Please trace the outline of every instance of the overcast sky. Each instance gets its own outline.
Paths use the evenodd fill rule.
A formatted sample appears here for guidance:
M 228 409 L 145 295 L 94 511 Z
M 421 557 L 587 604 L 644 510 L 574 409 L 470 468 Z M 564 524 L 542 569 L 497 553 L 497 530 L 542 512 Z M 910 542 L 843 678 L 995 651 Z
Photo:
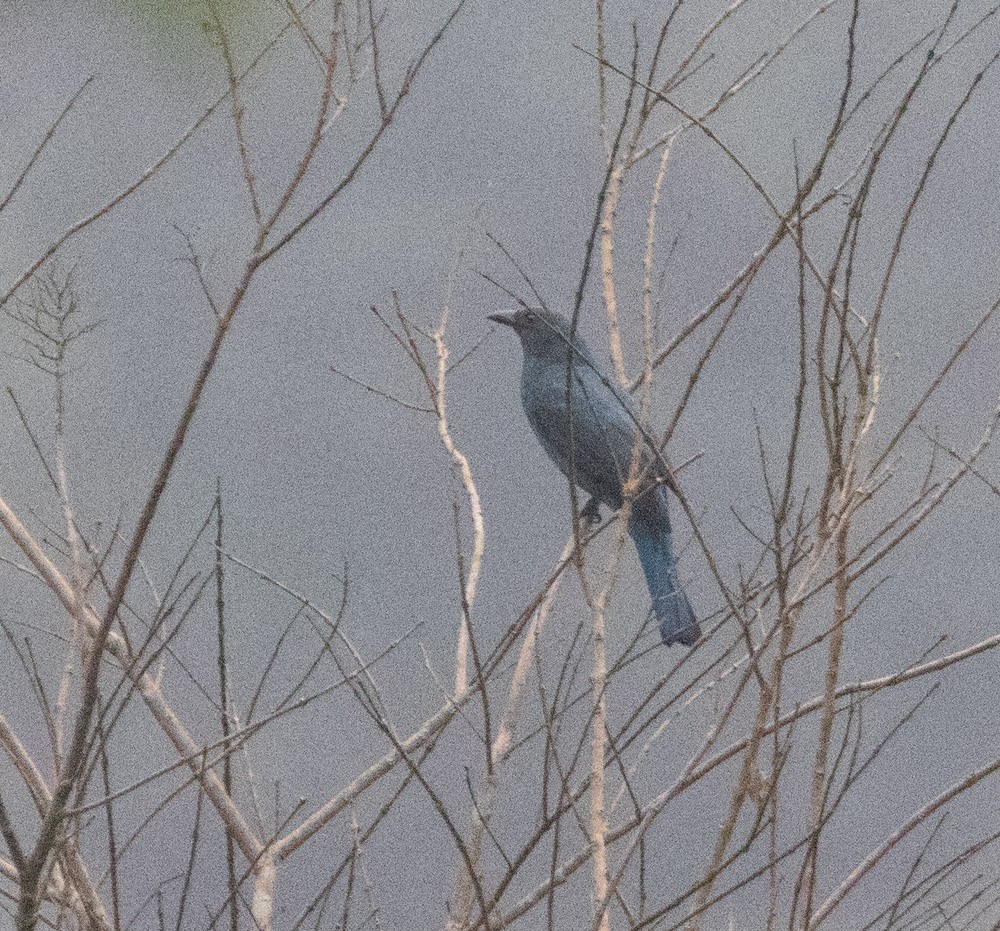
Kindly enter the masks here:
M 513 304 L 478 274 L 482 270 L 517 289 L 516 277 L 486 239 L 489 231 L 522 263 L 552 307 L 570 310 L 602 175 L 593 62 L 572 45 L 594 45 L 594 11 L 570 0 L 469 2 L 425 69 L 383 144 L 345 195 L 260 277 L 234 326 L 152 533 L 147 571 L 161 586 L 207 512 L 220 474 L 232 552 L 333 609 L 346 562 L 353 583 L 346 625 L 367 656 L 420 621 L 419 641 L 446 682 L 458 613 L 449 468 L 433 424 L 335 377 L 332 366 L 421 404 L 421 381 L 368 310 L 390 307 L 392 290 L 416 323 L 434 325 L 450 292 L 453 358 L 489 333 L 487 316 Z M 213 322 L 185 256 L 184 232 L 193 239 L 217 293 L 228 294 L 252 238 L 251 218 L 226 112 L 215 118 L 139 194 L 64 250 L 64 267 L 75 265 L 84 314 L 103 323 L 79 348 L 69 402 L 69 470 L 82 521 L 131 528 L 208 341 Z M 13 281 L 56 235 L 146 169 L 225 87 L 220 64 L 187 4 L 88 2 L 3 3 L 1 112 L 5 189 L 61 108 L 89 75 L 95 79 L 0 224 L 4 284 Z M 891 298 L 883 336 L 885 437 L 964 333 L 999 293 L 997 76 L 991 73 L 956 127 L 916 217 Z M 475 617 L 480 636 L 492 645 L 545 579 L 570 528 L 566 484 L 538 447 L 519 408 L 519 349 L 509 332 L 492 335 L 450 382 L 449 406 L 456 441 L 469 458 L 483 501 L 487 549 Z M 795 370 L 786 342 L 795 313 L 797 267 L 787 254 L 758 279 L 674 437 L 673 462 L 700 453 L 684 484 L 729 579 L 754 547 L 729 508 L 752 520 L 766 506 L 751 419 L 755 410 L 778 454 Z M 878 675 L 916 659 L 941 632 L 959 646 L 995 632 L 1000 504 L 984 483 L 968 482 L 943 513 L 885 566 L 890 575 L 848 640 L 845 677 Z M 749 183 L 705 137 L 689 133 L 676 147 L 662 205 L 663 334 L 668 337 L 711 299 L 770 237 L 773 221 Z M 711 124 L 783 204 L 794 187 L 793 142 L 807 162 L 821 147 L 842 83 L 846 6 L 820 16 L 761 83 Z M 897 774 L 868 783 L 863 822 L 838 827 L 844 868 L 922 802 L 996 751 L 996 661 L 982 657 L 942 682 L 946 687 L 905 735 Z M 280 756 L 264 740 L 255 758 L 263 784 L 317 804 L 385 749 L 344 700 L 313 710 L 282 731 Z M 247 84 L 249 141 L 266 200 L 288 176 L 315 111 L 316 63 L 289 38 Z M 889 181 L 873 195 L 871 224 L 889 230 L 947 116 L 1000 39 L 1000 23 L 990 23 L 931 79 L 904 127 Z M 429 852 L 407 839 L 437 822 L 421 809 L 381 860 L 387 928 L 424 928 L 441 919 L 444 893 L 412 897 L 415 882 L 446 891 L 457 860 L 446 840 Z M 947 446 L 969 449 L 997 401 L 999 340 L 991 330 L 976 343 L 921 422 Z M 693 109 L 786 35 L 814 6 L 790 2 L 748 3 L 717 47 L 718 61 L 684 90 Z M 233 684 L 242 701 L 291 610 L 267 585 L 232 574 Z M 948 10 L 945 0 L 863 6 L 858 79 L 870 79 Z M 60 521 L 58 508 L 10 404 L 2 408 L 3 496 L 38 529 Z M 438 706 L 441 698 L 415 642 L 382 672 L 404 730 Z M 390 84 L 448 12 L 436 1 L 390 7 L 385 29 Z M 371 98 L 361 94 L 298 199 L 304 206 L 329 187 L 372 122 Z M 631 553 L 609 636 L 612 654 L 624 648 L 649 604 Z M 51 387 L 10 352 L 0 370 L 50 439 Z M 610 57 L 625 63 L 633 17 L 648 47 L 660 4 L 609 4 Z M 634 270 L 649 194 L 648 169 L 623 198 L 620 262 Z M 239 56 L 260 46 L 280 18 L 260 1 L 228 14 Z M 697 827 L 719 821 L 712 799 L 700 793 L 677 813 L 678 856 L 706 856 Z M 709 614 L 721 602 L 684 527 L 682 573 L 696 610 Z M 673 357 L 655 388 L 654 422 L 663 423 L 682 389 L 697 346 Z M 195 673 L 213 681 L 212 622 L 207 612 L 177 643 Z M 6 615 L 54 627 L 45 598 L 14 574 Z M 672 51 L 685 48 L 723 6 L 715 1 L 682 8 Z M 622 286 L 627 348 L 634 372 L 640 333 L 635 286 Z M 592 287 L 583 307 L 583 331 L 605 352 L 599 293 Z M 31 727 L 19 685 L 0 676 L 0 710 Z M 163 740 L 137 736 L 133 778 L 153 768 Z M 211 733 L 207 709 L 177 673 L 178 702 Z M 924 469 L 929 448 L 915 443 L 898 465 L 902 482 Z M 290 898 L 293 913 L 326 863 L 308 861 Z M 557 612 L 557 629 L 572 630 L 580 600 L 573 594 Z M 974 822 L 955 818 L 942 836 L 960 844 Z M 982 791 L 978 816 L 996 819 L 998 793 Z M 990 7 L 969 1 L 958 18 L 970 25 Z M 875 269 L 890 247 L 873 237 L 867 259 Z M 880 279 L 869 273 L 855 298 L 864 306 Z M 708 705 L 692 719 L 692 742 L 713 714 Z M 885 705 L 885 723 L 920 691 Z M 1000 470 L 991 459 L 982 472 L 1000 485 Z M 16 347 L 17 331 L 5 322 L 4 343 Z M 612 693 L 612 717 L 628 702 Z M 290 646 L 311 656 L 315 641 Z

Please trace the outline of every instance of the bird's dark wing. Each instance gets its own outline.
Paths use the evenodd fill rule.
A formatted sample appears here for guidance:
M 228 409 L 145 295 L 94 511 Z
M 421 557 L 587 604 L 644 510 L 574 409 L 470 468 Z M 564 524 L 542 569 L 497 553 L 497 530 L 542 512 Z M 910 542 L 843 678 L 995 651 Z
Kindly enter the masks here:
M 611 384 L 595 370 L 584 370 L 579 375 L 580 393 L 585 407 L 600 426 L 601 436 L 611 452 L 621 484 L 627 479 L 634 460 L 637 455 L 639 485 L 632 506 L 633 515 L 656 520 L 666 519 L 666 501 L 659 486 L 672 483 L 672 477 L 662 456 L 658 453 L 648 432 L 644 436 L 639 426 L 639 416 L 630 396 L 617 386 Z
M 631 463 L 632 447 L 637 441 L 641 443 L 639 465 L 640 475 L 644 477 L 640 486 L 645 493 L 657 485 L 665 485 L 677 492 L 677 487 L 672 473 L 663 456 L 657 449 L 655 436 L 647 429 L 643 435 L 639 413 L 630 395 L 623 389 L 600 374 L 599 370 L 592 366 L 587 370 L 580 372 L 581 385 L 589 398 L 598 398 L 608 403 L 604 407 L 611 412 L 609 429 L 627 439 L 629 446 L 629 463 Z
M 583 489 L 613 509 L 620 508 L 622 501 L 622 487 L 628 476 L 637 442 L 640 446 L 640 472 L 649 476 L 650 491 L 657 483 L 658 470 L 656 459 L 636 427 L 634 407 L 627 395 L 620 395 L 606 384 L 596 372 L 585 367 L 575 373 L 571 404 L 567 407 L 565 390 L 533 394 L 529 417 L 536 434 L 549 455 L 564 473 Z M 570 422 L 570 408 L 572 412 L 572 430 Z

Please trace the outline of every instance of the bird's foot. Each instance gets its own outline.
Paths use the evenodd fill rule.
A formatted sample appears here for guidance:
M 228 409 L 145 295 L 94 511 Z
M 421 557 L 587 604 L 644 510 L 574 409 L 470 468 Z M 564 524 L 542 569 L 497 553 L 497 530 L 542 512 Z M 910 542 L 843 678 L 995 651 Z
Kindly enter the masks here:
M 581 511 L 580 516 L 584 524 L 588 527 L 599 523 L 601 519 L 600 504 L 596 498 L 591 498 Z

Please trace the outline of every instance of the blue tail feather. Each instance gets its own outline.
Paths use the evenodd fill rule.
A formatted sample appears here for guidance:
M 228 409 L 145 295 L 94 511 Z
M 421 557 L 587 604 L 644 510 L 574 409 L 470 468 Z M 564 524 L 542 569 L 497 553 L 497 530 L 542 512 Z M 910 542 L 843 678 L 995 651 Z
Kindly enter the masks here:
M 677 643 L 687 646 L 693 645 L 702 634 L 690 604 L 678 581 L 669 525 L 632 519 L 629 529 L 636 547 L 652 600 L 654 613 L 659 623 L 662 641 L 668 646 Z

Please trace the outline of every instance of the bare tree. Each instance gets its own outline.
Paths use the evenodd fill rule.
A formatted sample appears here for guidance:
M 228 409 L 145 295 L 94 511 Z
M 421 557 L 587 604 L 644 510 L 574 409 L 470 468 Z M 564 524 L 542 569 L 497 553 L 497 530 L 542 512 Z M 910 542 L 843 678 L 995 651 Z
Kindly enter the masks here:
M 51 490 L 51 502 L 0 503 L 5 572 L 28 586 L 4 608 L 9 675 L 23 682 L 24 709 L 0 709 L 0 738 L 9 762 L 0 791 L 3 893 L 20 931 L 40 926 L 118 930 L 155 921 L 161 927 L 382 928 L 378 851 L 445 848 L 437 888 L 394 891 L 395 898 L 435 902 L 449 931 L 527 927 L 654 928 L 766 927 L 995 928 L 1000 896 L 986 861 L 1000 832 L 984 817 L 980 835 L 947 845 L 941 823 L 1000 770 L 994 747 L 951 785 L 942 785 L 874 846 L 845 847 L 844 831 L 866 820 L 864 790 L 871 780 L 906 780 L 901 741 L 946 680 L 1000 644 L 1000 633 L 973 642 L 916 644 L 913 656 L 853 679 L 844 658 L 853 638 L 878 630 L 877 594 L 890 573 L 919 571 L 921 538 L 966 483 L 1000 494 L 988 471 L 1000 406 L 981 422 L 962 417 L 963 445 L 942 443 L 931 410 L 993 323 L 1000 300 L 981 308 L 972 328 L 951 327 L 935 371 L 888 377 L 885 351 L 910 311 L 897 297 L 914 223 L 972 105 L 991 89 L 999 53 L 975 58 L 1000 6 L 971 13 L 955 2 L 925 34 L 899 48 L 879 48 L 861 1 L 816 7 L 748 59 L 738 38 L 753 4 L 736 0 L 710 20 L 677 0 L 658 23 L 632 24 L 597 0 L 594 46 L 577 52 L 592 67 L 602 166 L 573 296 L 547 296 L 501 233 L 485 232 L 495 262 L 482 275 L 508 300 L 601 321 L 611 379 L 637 397 L 642 443 L 672 473 L 705 635 L 689 653 L 666 652 L 646 623 L 616 652 L 608 628 L 623 628 L 628 503 L 603 519 L 581 512 L 572 487 L 562 553 L 539 553 L 537 592 L 499 628 L 486 625 L 480 595 L 489 541 L 479 468 L 456 424 L 453 386 L 487 339 L 461 330 L 453 309 L 469 275 L 461 255 L 440 309 L 415 309 L 402 290 L 362 296 L 393 360 L 414 376 L 411 396 L 337 366 L 344 390 L 425 426 L 443 451 L 454 536 L 433 557 L 454 564 L 455 589 L 440 599 L 455 642 L 446 676 L 425 651 L 424 676 L 440 699 L 430 708 L 407 681 L 387 689 L 381 670 L 422 647 L 419 620 L 372 654 L 352 631 L 350 566 L 344 566 L 338 602 L 326 604 L 241 552 L 230 533 L 222 479 L 167 562 L 150 535 L 232 329 L 256 289 L 383 148 L 392 155 L 392 124 L 462 7 L 455 8 L 408 54 L 386 39 L 392 14 L 372 2 L 279 4 L 284 25 L 250 57 L 232 37 L 223 9 L 207 4 L 204 24 L 223 86 L 217 98 L 151 167 L 42 250 L 2 291 L 28 385 L 51 389 L 51 430 L 39 427 L 14 387 L 7 394 Z M 231 282 L 213 269 L 196 234 L 179 231 L 186 264 L 213 328 L 137 515 L 99 524 L 76 494 L 66 447 L 74 372 L 98 323 L 67 259 L 79 237 L 93 236 L 198 136 L 222 125 L 232 137 L 251 241 Z M 733 561 L 697 475 L 708 457 L 670 455 L 699 396 L 726 383 L 730 338 L 768 275 L 790 283 L 775 368 L 781 403 L 754 424 L 761 511 L 731 507 L 726 532 L 743 536 L 742 560 Z M 676 157 L 687 148 L 710 153 L 727 167 L 716 183 L 749 185 L 770 229 L 705 306 L 678 323 L 666 277 L 673 249 L 664 232 Z M 791 144 L 781 190 L 720 127 L 810 39 L 838 48 L 839 88 L 822 135 Z M 343 784 L 326 784 L 323 802 L 266 800 L 257 747 L 290 747 L 295 717 L 334 695 L 340 698 L 338 727 L 366 729 L 372 750 Z M 312 62 L 314 116 L 292 164 L 267 164 L 254 142 L 269 126 L 248 102 L 269 61 L 281 55 Z M 246 666 L 233 658 L 232 596 L 258 587 L 279 605 L 272 650 Z M 0 204 L 0 215 L 30 186 L 32 172 L 94 93 L 88 78 L 49 127 Z M 199 618 L 212 622 L 212 682 L 179 635 Z M 857 918 L 856 891 L 889 862 L 901 883 L 885 883 Z M 162 733 L 161 752 L 128 762 L 142 721 Z M 663 419 L 658 382 L 668 368 L 678 388 Z M 935 133 L 914 145 L 911 120 L 932 112 Z M 317 886 L 300 882 L 307 849 L 323 867 Z M 677 840 L 692 811 L 701 812 L 697 845 Z M 183 831 L 162 828 L 179 799 L 186 805 Z M 433 838 L 412 827 L 416 810 L 433 812 Z M 306 661 L 287 646 L 301 639 L 312 645 Z M 55 501 L 60 524 L 48 527 L 43 513 Z M 16 464 L 3 493 L 19 496 Z M 253 686 L 237 696 L 234 675 Z

